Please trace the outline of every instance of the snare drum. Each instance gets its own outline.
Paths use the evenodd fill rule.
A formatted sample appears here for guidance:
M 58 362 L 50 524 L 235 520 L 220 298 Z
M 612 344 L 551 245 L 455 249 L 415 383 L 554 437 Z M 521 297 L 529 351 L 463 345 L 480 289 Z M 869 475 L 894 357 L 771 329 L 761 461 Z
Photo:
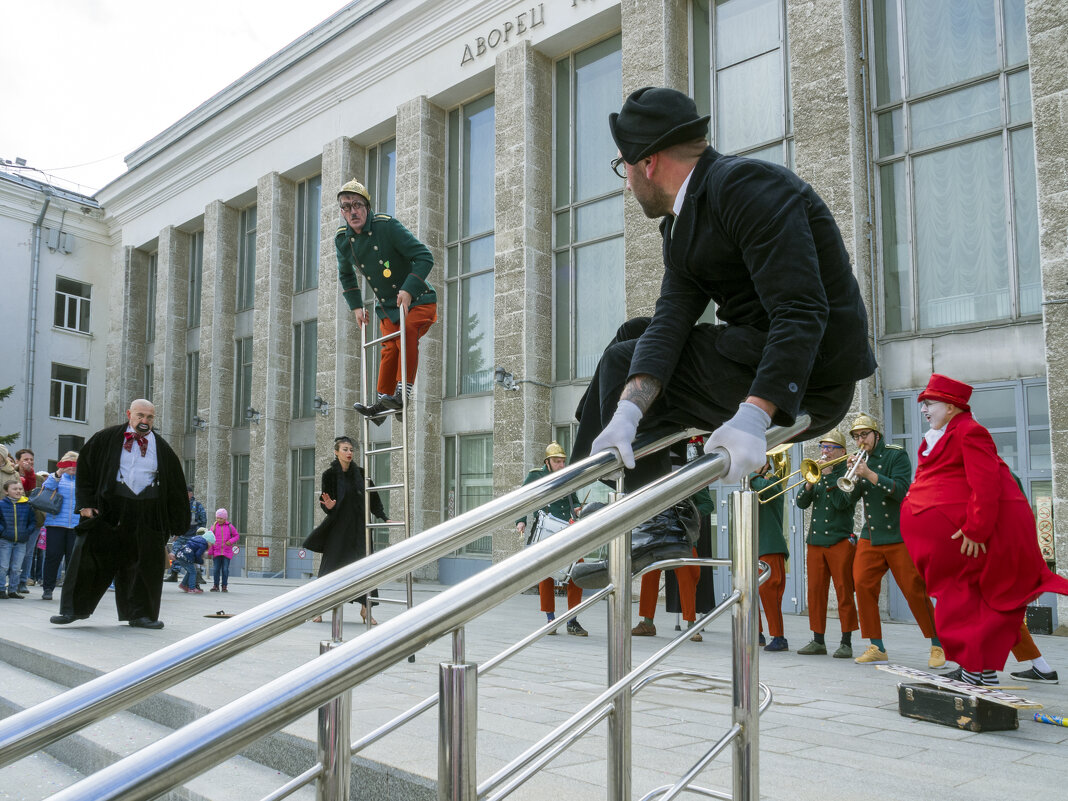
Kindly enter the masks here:
M 571 524 L 540 509 L 535 516 L 535 521 L 525 543 L 525 547 L 533 545 L 567 528 Z M 551 575 L 555 582 L 562 583 L 567 581 L 571 568 L 571 564 L 565 565 L 554 571 Z

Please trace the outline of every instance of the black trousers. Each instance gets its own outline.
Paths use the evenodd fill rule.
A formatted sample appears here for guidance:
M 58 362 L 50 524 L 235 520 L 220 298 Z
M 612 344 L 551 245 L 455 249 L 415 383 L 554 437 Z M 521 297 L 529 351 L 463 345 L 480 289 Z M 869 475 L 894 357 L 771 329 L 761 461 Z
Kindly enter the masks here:
M 75 529 L 55 526 L 47 526 L 45 558 L 43 576 L 43 588 L 45 592 L 51 592 L 56 585 L 60 564 L 65 560 L 68 570 L 70 565 L 77 537 Z
M 140 618 L 159 620 L 167 536 L 158 530 L 157 502 L 153 500 L 134 500 L 116 499 L 109 520 L 99 519 L 85 532 L 79 531 L 62 590 L 60 609 L 61 614 L 91 615 L 114 581 L 118 620 L 125 621 Z
M 721 353 L 715 343 L 725 326 L 699 325 L 691 333 L 671 378 L 641 420 L 637 433 L 661 436 L 689 427 L 711 432 L 735 415 L 740 403 L 748 396 L 759 361 L 758 348 L 753 348 L 738 361 Z M 630 372 L 631 361 L 637 341 L 650 322 L 650 317 L 630 319 L 622 325 L 603 353 L 590 384 L 575 413 L 579 423 L 572 449 L 572 461 L 589 456 L 593 441 L 611 419 Z M 843 419 L 852 402 L 855 382 L 806 389 L 800 408 L 811 416 L 811 429 L 797 439 L 807 439 L 828 431 Z M 624 490 L 632 491 L 671 471 L 670 450 L 664 449 L 637 461 L 635 468 L 624 472 Z

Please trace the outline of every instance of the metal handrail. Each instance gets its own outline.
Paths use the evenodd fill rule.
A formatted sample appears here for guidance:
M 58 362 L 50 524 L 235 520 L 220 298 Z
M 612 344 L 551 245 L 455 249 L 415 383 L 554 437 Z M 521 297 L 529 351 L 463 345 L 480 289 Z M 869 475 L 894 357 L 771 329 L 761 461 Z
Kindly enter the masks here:
M 554 498 L 561 497 L 607 475 L 621 465 L 614 451 L 605 450 L 507 493 L 480 506 L 247 611 L 16 714 L 0 720 L 0 767 L 15 762 L 78 730 L 160 692 L 374 588 L 398 578 L 413 569 L 447 555 L 491 531 L 499 522 L 509 522 Z M 635 444 L 635 455 L 647 455 L 692 434 L 689 430 Z
M 147 801 L 237 754 L 249 744 L 316 709 L 514 595 L 518 588 L 530 586 L 561 564 L 576 561 L 594 549 L 672 505 L 677 498 L 689 496 L 723 476 L 728 462 L 720 453 L 699 458 L 678 471 L 657 480 L 571 526 L 566 536 L 549 538 L 455 586 L 432 599 L 213 712 L 53 796 L 54 801 Z M 484 505 L 495 509 L 492 515 L 484 508 L 470 523 L 480 530 L 514 512 L 518 504 L 498 501 Z M 349 586 L 348 595 L 357 594 L 388 568 L 381 566 L 353 570 L 359 563 L 345 570 L 361 579 Z M 769 431 L 769 443 L 779 444 L 808 427 L 804 417 L 794 427 Z M 618 466 L 619 456 L 606 450 L 579 463 L 576 468 L 590 462 Z M 433 529 L 406 542 L 410 545 L 432 533 Z M 299 611 L 306 614 L 311 602 L 306 600 Z M 540 486 L 554 475 L 526 486 Z M 568 479 L 567 487 L 580 482 Z M 518 496 L 519 489 L 504 498 Z M 399 572 L 411 567 L 400 565 Z

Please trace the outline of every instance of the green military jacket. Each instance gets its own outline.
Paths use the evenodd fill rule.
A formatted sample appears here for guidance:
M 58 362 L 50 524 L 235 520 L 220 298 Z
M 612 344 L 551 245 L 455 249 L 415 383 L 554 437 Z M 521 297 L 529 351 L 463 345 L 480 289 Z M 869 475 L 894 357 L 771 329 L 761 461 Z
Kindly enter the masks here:
M 377 315 L 382 319 L 387 317 L 395 323 L 399 323 L 399 311 L 396 301 L 397 292 L 405 289 L 412 297 L 412 306 L 436 304 L 437 298 L 433 286 L 426 280 L 433 266 L 432 253 L 404 225 L 389 215 L 373 214 L 358 235 L 347 223 L 336 230 L 335 241 L 339 278 L 345 300 L 351 311 L 359 308 L 363 303 L 358 271 L 365 276 L 378 300 Z
M 783 531 L 785 494 L 759 506 L 758 516 L 759 539 L 758 544 L 758 556 L 774 554 L 782 554 L 789 555 L 788 545 Z M 773 483 L 774 479 L 765 478 L 753 473 L 750 477 L 750 488 L 757 492 Z
M 864 519 L 860 537 L 869 540 L 872 545 L 885 545 L 903 542 L 900 530 L 900 507 L 911 482 L 912 468 L 908 455 L 901 446 L 885 443 L 881 438 L 868 457 L 867 465 L 877 476 L 876 484 L 864 479 L 858 479 L 851 495 L 852 503 L 864 498 Z
M 541 508 L 559 519 L 567 521 L 575 517 L 574 510 L 578 508 L 580 504 L 577 494 L 571 492 L 570 496 L 558 499 Z M 547 463 L 540 468 L 529 471 L 523 483 L 525 485 L 542 478 L 550 473 Z M 527 523 L 527 517 L 525 516 L 516 521 L 517 525 L 520 522 Z
M 797 506 L 802 509 L 813 507 L 807 539 L 808 545 L 829 547 L 852 536 L 855 503 L 851 497 L 837 488 L 836 483 L 845 473 L 847 469 L 845 461 L 833 466 L 829 474 L 821 476 L 817 483 L 810 486 L 806 484 L 799 492 L 796 499 Z

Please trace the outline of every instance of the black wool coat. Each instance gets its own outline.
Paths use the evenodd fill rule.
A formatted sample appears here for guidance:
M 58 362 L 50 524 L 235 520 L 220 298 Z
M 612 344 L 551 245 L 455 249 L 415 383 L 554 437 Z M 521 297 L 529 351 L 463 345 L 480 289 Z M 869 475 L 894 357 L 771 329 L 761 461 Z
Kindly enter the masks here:
M 337 501 L 332 510 L 319 503 L 327 516 L 311 533 L 303 543 L 303 547 L 322 554 L 319 572 L 320 577 L 362 558 L 366 553 L 364 471 L 353 462 L 345 472 L 336 458 L 322 475 L 322 491 Z M 370 493 L 370 505 L 373 516 L 385 521 L 386 514 L 378 492 Z

